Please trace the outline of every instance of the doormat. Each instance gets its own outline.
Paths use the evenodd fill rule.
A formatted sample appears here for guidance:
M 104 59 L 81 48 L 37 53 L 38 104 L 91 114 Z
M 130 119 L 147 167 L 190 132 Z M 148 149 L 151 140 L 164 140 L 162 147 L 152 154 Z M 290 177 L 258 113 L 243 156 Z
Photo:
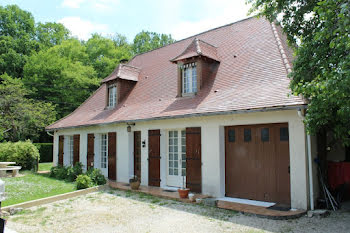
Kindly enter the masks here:
M 266 209 L 281 211 L 290 211 L 291 207 L 287 205 L 280 204 L 276 204 L 274 205 L 269 207 Z
M 165 192 L 177 192 L 174 190 L 162 190 Z

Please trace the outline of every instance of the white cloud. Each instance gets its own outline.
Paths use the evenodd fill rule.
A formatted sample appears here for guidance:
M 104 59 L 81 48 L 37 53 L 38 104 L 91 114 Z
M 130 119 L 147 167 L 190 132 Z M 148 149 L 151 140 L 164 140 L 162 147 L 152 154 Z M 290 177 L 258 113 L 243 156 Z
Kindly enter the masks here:
M 80 17 L 65 17 L 57 22 L 61 23 L 70 30 L 72 35 L 79 38 L 80 39 L 85 40 L 89 39 L 92 33 L 99 33 L 105 35 L 109 32 L 109 28 L 107 24 L 102 24 L 94 23 L 90 21 L 81 19 Z
M 113 9 L 119 4 L 119 0 L 63 0 L 62 4 L 61 5 L 62 7 L 73 8 L 80 8 L 83 6 L 85 6 L 95 10 L 106 11 Z
M 204 5 L 203 9 L 205 9 L 211 13 L 208 18 L 202 20 L 194 21 L 182 21 L 175 25 L 171 28 L 169 33 L 172 34 L 175 39 L 179 40 L 211 29 L 243 19 L 248 17 L 247 13 L 250 7 L 245 4 L 245 1 L 217 0 L 213 3 L 213 0 L 203 0 L 202 4 Z M 220 8 L 215 9 L 219 6 Z

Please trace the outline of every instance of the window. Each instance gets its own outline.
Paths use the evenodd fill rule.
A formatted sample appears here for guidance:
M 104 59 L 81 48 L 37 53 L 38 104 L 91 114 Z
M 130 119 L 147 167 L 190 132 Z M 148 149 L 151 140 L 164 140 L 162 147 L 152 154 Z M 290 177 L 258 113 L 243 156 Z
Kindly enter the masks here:
M 250 142 L 251 140 L 251 129 L 249 128 L 245 128 L 244 131 L 244 142 Z
M 261 131 L 261 138 L 262 142 L 268 142 L 269 140 L 269 128 L 263 128 Z
M 197 76 L 196 63 L 191 63 L 184 65 L 182 68 L 182 84 L 183 82 L 182 90 L 183 94 L 196 93 L 197 91 Z
M 280 141 L 287 141 L 289 140 L 289 136 L 288 127 L 281 127 L 280 130 Z
M 69 141 L 68 139 L 69 147 L 68 145 L 69 151 L 70 164 L 73 165 L 74 148 L 74 145 L 73 136 L 69 136 Z
M 228 132 L 228 141 L 231 142 L 235 142 L 235 130 L 233 129 L 229 129 Z
M 101 134 L 101 157 L 100 155 L 101 161 L 101 168 L 107 168 L 107 155 L 108 151 L 107 142 L 107 134 Z
M 169 135 L 168 133 L 169 139 L 169 145 L 168 172 L 169 175 L 180 176 L 178 175 L 185 176 L 186 176 L 186 134 L 185 130 L 177 131 L 178 130 L 174 131 L 169 131 Z
M 117 90 L 116 85 L 112 85 L 108 87 L 108 107 L 114 107 L 116 104 L 116 100 L 117 92 L 116 94 Z

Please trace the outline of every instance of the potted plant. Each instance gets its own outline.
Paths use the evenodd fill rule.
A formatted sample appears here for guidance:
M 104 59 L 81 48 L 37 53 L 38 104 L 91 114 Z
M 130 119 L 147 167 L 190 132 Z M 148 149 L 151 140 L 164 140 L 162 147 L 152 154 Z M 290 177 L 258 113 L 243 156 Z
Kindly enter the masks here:
M 136 190 L 139 189 L 140 184 L 140 180 L 139 179 L 136 175 L 134 176 L 130 179 L 129 178 L 129 183 L 132 190 Z
M 180 198 L 188 198 L 189 190 L 189 189 L 185 187 L 185 178 L 186 177 L 182 176 L 183 180 L 182 185 L 182 187 L 178 189 L 178 191 Z

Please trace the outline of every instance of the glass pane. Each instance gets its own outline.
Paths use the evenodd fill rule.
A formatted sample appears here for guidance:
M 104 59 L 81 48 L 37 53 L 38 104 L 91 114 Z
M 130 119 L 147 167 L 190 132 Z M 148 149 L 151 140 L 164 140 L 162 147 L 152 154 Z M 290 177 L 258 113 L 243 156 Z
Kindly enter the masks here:
M 248 129 L 244 129 L 244 142 L 250 142 L 251 140 L 251 129 L 250 128 Z
M 182 176 L 186 176 L 186 170 L 184 169 L 182 169 Z
M 185 153 L 186 151 L 186 146 L 182 146 L 182 152 Z
M 174 175 L 178 175 L 178 169 L 174 169 Z
M 171 138 L 169 138 L 169 145 L 173 145 L 173 139 Z
M 173 153 L 169 153 L 169 160 L 173 160 Z
M 169 170 L 169 175 L 173 175 L 173 169 L 171 167 Z
M 178 136 L 178 132 L 176 131 L 174 131 L 174 137 L 177 137 Z
M 269 141 L 269 128 L 263 128 L 261 131 L 261 139 L 264 143 L 265 142 Z
M 174 155 L 174 160 L 178 160 L 178 154 L 176 152 Z
M 182 158 L 180 159 L 185 160 L 186 160 L 186 154 L 184 153 L 182 153 Z
M 182 168 L 186 168 L 186 162 L 184 161 L 182 161 Z
M 169 137 L 172 137 L 173 135 L 173 131 L 169 131 Z
M 174 146 L 174 152 L 178 152 L 178 146 Z
M 178 168 L 178 161 L 174 161 L 174 167 L 177 168 Z
M 289 140 L 289 136 L 288 127 L 281 127 L 280 130 L 280 140 L 283 141 L 287 141 Z
M 186 132 L 184 131 L 186 130 L 182 130 L 181 133 L 182 137 L 185 137 Z
M 177 145 L 178 143 L 178 139 L 176 137 L 174 140 L 174 144 Z
M 169 161 L 169 167 L 172 168 L 173 166 L 173 161 Z
M 229 131 L 228 129 L 228 141 L 231 142 L 235 142 L 235 130 L 234 129 L 230 129 Z
M 173 152 L 173 146 L 169 146 L 169 152 Z

